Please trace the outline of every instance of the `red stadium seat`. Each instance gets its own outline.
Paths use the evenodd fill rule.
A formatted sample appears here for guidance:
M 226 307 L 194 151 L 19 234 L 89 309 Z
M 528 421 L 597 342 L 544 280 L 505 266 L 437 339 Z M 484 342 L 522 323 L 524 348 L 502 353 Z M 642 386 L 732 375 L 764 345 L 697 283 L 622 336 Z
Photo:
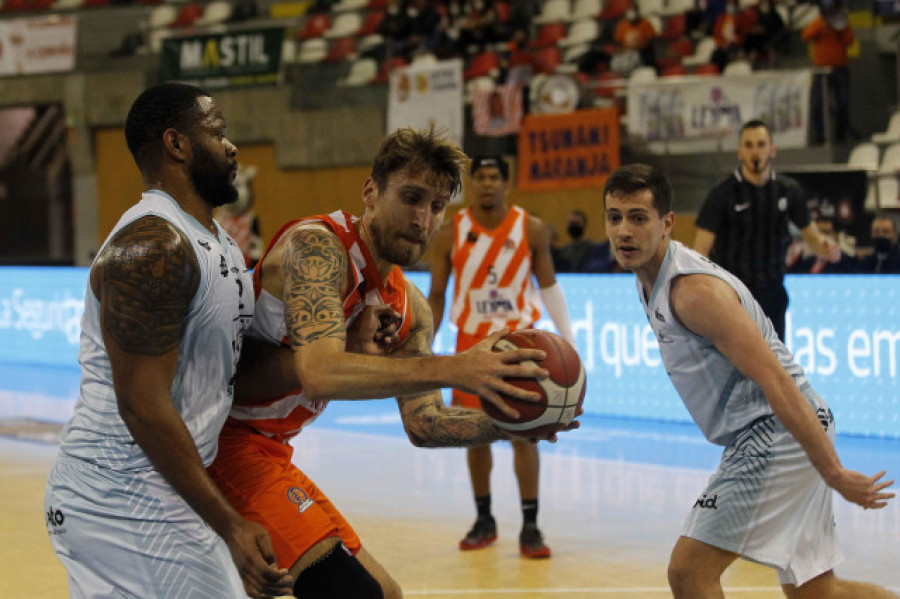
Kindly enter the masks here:
M 609 19 L 607 20 L 619 19 L 624 16 L 624 14 L 628 8 L 632 4 L 632 0 L 606 0 L 602 11 L 599 17 L 601 19 Z
M 555 46 L 538 49 L 534 54 L 534 69 L 536 73 L 549 74 L 555 73 L 558 66 L 562 61 L 562 53 L 559 47 Z
M 356 43 L 354 37 L 346 37 L 344 38 L 338 38 L 332 41 L 327 55 L 324 60 L 324 62 L 336 62 L 345 60 L 352 57 L 355 53 L 356 49 Z
M 296 39 L 303 40 L 320 37 L 331 27 L 331 20 L 329 14 L 314 14 L 307 17 L 302 29 L 297 34 Z
M 500 61 L 499 57 L 495 52 L 489 51 L 485 51 L 472 57 L 469 67 L 464 72 L 464 79 L 468 80 L 475 77 L 486 76 L 491 76 L 495 75 L 500 66 Z
M 687 68 L 680 64 L 669 66 L 663 69 L 660 76 L 663 77 L 680 76 L 688 74 Z
M 361 27 L 356 34 L 360 37 L 376 33 L 379 25 L 384 18 L 385 12 L 376 10 L 368 13 L 365 18 Z
M 696 75 L 719 76 L 720 72 L 718 67 L 713 63 L 706 63 L 695 66 L 693 69 L 693 74 Z
M 671 40 L 677 39 L 685 35 L 686 29 L 686 21 L 684 12 L 668 16 L 665 21 L 664 25 L 659 37 L 662 39 Z
M 407 66 L 407 61 L 401 57 L 395 56 L 382 62 L 380 66 L 379 71 L 375 78 L 369 84 L 387 84 L 389 81 L 390 73 L 396 68 Z
M 537 32 L 536 38 L 532 42 L 530 47 L 537 48 L 542 48 L 557 45 L 558 41 L 566 37 L 567 33 L 567 24 L 555 22 L 553 23 L 547 23 L 540 26 Z
M 198 4 L 189 4 L 182 7 L 179 11 L 177 16 L 170 26 L 176 28 L 187 28 L 193 25 L 203 14 L 203 7 Z

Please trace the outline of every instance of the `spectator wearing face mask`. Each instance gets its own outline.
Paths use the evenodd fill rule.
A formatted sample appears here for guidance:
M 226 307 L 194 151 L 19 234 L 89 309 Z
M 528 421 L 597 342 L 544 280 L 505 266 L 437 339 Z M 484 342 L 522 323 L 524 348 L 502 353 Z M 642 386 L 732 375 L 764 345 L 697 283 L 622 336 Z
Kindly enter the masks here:
M 891 217 L 885 214 L 878 214 L 873 220 L 871 226 L 872 253 L 860 259 L 860 272 L 870 274 L 895 274 L 900 273 L 900 247 L 898 247 L 898 234 L 896 221 Z
M 802 38 L 809 43 L 814 67 L 829 67 L 831 72 L 815 74 L 811 96 L 811 116 L 815 138 L 818 143 L 825 142 L 825 126 L 823 93 L 831 94 L 836 109 L 835 138 L 840 143 L 846 141 L 850 130 L 850 77 L 848 65 L 848 49 L 855 41 L 854 33 L 850 25 L 845 7 L 836 0 L 821 0 L 819 16 L 802 30 Z
M 743 56 L 743 45 L 750 31 L 750 23 L 747 14 L 740 12 L 738 0 L 728 0 L 725 5 L 725 9 L 716 19 L 713 26 L 713 36 L 717 46 L 711 59 L 721 72 L 730 61 Z
M 588 219 L 584 211 L 576 209 L 568 213 L 566 231 L 571 241 L 554 252 L 554 263 L 557 272 L 576 273 L 599 273 L 620 272 L 615 260 L 611 254 L 608 241 L 597 242 L 585 237 Z
M 776 9 L 774 0 L 762 0 L 754 12 L 750 13 L 752 22 L 749 33 L 744 42 L 744 50 L 748 58 L 755 68 L 765 68 L 771 65 L 779 47 L 784 45 L 787 38 L 787 29 L 783 19 Z

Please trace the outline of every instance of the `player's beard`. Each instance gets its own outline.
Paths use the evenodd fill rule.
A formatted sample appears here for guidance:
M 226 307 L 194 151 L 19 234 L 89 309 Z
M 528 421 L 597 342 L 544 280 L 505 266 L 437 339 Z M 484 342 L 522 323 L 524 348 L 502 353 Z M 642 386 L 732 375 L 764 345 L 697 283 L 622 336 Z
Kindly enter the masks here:
M 389 231 L 374 220 L 369 224 L 373 242 L 380 258 L 386 260 L 391 263 L 401 266 L 411 266 L 417 263 L 424 252 L 425 242 L 417 250 L 415 246 L 404 244 L 405 248 L 400 246 L 400 240 L 392 245 L 391 240 L 399 237 L 398 231 Z
M 232 170 L 227 163 L 218 162 L 209 150 L 198 144 L 194 144 L 192 148 L 193 152 L 193 159 L 190 169 L 190 177 L 196 191 L 206 203 L 214 208 L 220 206 L 234 202 L 238 199 L 239 194 L 232 177 Z

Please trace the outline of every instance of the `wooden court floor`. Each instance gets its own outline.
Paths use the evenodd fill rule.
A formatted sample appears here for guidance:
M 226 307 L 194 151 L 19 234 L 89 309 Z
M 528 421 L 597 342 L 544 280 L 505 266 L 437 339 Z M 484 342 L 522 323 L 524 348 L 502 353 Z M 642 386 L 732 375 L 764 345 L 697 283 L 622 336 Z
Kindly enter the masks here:
M 707 479 L 710 468 L 647 465 L 622 459 L 599 459 L 566 446 L 565 440 L 543 450 L 540 523 L 554 554 L 550 560 L 530 561 L 519 558 L 517 548 L 519 512 L 509 448 L 501 445 L 495 449 L 494 508 L 501 532 L 496 546 L 476 552 L 460 553 L 456 545 L 474 517 L 463 450 L 416 450 L 402 437 L 312 427 L 302 434 L 294 457 L 354 524 L 367 548 L 401 584 L 407 598 L 450 599 L 544 599 L 671 598 L 666 582 L 666 563 L 683 517 Z M 54 443 L 0 439 L 0 598 L 67 598 L 65 575 L 47 540 L 42 511 L 44 481 L 56 451 Z M 896 504 L 877 512 L 865 512 L 836 500 L 836 521 L 848 562 L 837 571 L 840 576 L 877 582 L 900 592 L 900 509 Z M 781 598 L 774 572 L 754 564 L 738 561 L 724 578 L 727 597 L 754 599 Z

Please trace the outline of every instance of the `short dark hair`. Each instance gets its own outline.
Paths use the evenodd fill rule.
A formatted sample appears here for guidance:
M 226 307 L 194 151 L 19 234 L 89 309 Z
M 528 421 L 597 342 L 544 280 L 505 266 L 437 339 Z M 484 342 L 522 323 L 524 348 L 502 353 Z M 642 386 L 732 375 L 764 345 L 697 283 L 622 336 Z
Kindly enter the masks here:
M 429 184 L 451 196 L 461 191 L 463 173 L 468 164 L 469 160 L 465 153 L 449 139 L 445 130 L 437 131 L 433 125 L 426 129 L 418 130 L 408 127 L 397 130 L 382 141 L 373 162 L 371 176 L 380 191 L 385 189 L 391 174 L 403 170 L 416 174 L 424 173 Z
M 620 193 L 631 194 L 644 189 L 649 189 L 653 197 L 653 206 L 661 217 L 672 210 L 673 191 L 670 183 L 661 170 L 646 164 L 631 164 L 622 166 L 612 173 L 607 180 L 602 191 L 602 195 L 604 206 L 608 195 Z
M 165 130 L 173 128 L 186 133 L 192 131 L 198 115 L 196 99 L 211 95 L 197 86 L 174 82 L 167 82 L 150 87 L 140 94 L 132 105 L 126 119 L 125 134 L 128 147 L 141 171 L 151 170 L 157 167 L 161 152 L 162 135 Z
M 586 212 L 580 209 L 572 209 L 569 214 L 579 217 L 586 225 L 588 221 L 588 217 Z
M 489 155 L 487 156 L 479 156 L 473 159 L 471 166 L 471 170 L 470 174 L 474 175 L 479 168 L 494 167 L 499 170 L 504 181 L 509 180 L 509 169 L 508 164 L 501 156 L 495 155 Z
M 749 129 L 763 128 L 766 130 L 770 143 L 773 138 L 771 129 L 768 124 L 764 121 L 760 119 L 751 119 L 743 124 L 739 132 L 739 139 L 745 131 Z

